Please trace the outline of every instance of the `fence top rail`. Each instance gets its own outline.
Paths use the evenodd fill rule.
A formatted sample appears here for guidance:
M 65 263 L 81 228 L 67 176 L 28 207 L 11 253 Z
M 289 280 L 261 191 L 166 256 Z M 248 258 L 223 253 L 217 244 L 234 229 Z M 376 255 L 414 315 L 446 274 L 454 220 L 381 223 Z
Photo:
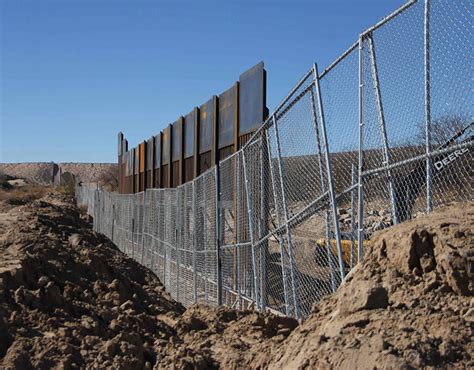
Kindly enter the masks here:
M 408 2 L 404 4 L 374 25 L 370 27 L 360 35 L 362 37 L 370 33 L 379 28 L 389 21 L 402 13 L 414 4 L 418 2 L 418 0 L 409 0 Z

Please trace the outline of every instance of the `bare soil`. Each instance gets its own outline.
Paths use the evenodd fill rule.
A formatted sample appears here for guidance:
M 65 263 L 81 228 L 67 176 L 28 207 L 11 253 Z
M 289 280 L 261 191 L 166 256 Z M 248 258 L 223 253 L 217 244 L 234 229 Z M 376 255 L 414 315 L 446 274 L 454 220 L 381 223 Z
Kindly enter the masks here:
M 4 201 L 0 202 L 0 342 L 0 369 L 96 368 L 125 369 L 160 368 L 217 368 L 227 363 L 239 364 L 243 356 L 250 362 L 252 344 L 261 342 L 270 345 L 274 336 L 277 342 L 283 340 L 298 323 L 294 320 L 251 311 L 241 312 L 223 308 L 195 307 L 185 310 L 182 305 L 172 300 L 154 274 L 123 254 L 104 237 L 93 232 L 87 215 L 81 215 L 72 198 L 50 190 L 45 196 L 24 205 L 13 208 Z
M 290 335 L 286 341 L 274 348 L 262 364 L 271 368 L 315 368 L 362 369 L 459 368 L 473 368 L 474 345 L 472 341 L 474 316 L 474 244 L 473 240 L 474 204 L 453 204 L 433 213 L 376 233 L 363 263 L 356 267 L 337 292 L 314 307 L 311 316 Z
M 454 204 L 434 213 L 375 234 L 363 263 L 356 268 L 337 292 L 316 305 L 308 319 L 299 325 L 295 320 L 269 314 L 198 305 L 186 309 L 172 300 L 154 274 L 120 252 L 105 238 L 92 231 L 89 218 L 78 210 L 72 197 L 49 191 L 40 198 L 15 207 L 0 202 L 0 369 L 65 369 L 84 368 L 134 369 L 281 368 L 362 368 L 473 368 L 474 281 L 472 276 L 474 204 Z

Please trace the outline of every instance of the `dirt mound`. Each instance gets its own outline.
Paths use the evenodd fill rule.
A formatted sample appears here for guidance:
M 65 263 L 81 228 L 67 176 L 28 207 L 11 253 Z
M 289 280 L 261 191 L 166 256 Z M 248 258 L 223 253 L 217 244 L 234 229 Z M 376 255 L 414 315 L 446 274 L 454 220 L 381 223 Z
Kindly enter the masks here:
M 219 368 L 253 368 L 255 359 L 265 360 L 271 348 L 283 342 L 299 323 L 295 320 L 290 318 L 276 316 L 271 314 L 252 311 L 238 311 L 223 307 L 211 307 L 196 305 L 187 309 L 185 313 L 171 323 L 177 335 L 172 342 L 161 341 L 156 348 L 157 356 L 157 368 L 162 369 L 172 368 L 174 364 L 178 368 L 196 368 L 200 369 Z
M 72 199 L 54 192 L 40 199 L 0 214 L 0 327 L 0 368 L 10 369 L 88 368 L 134 369 L 149 368 L 214 368 L 250 364 L 260 348 L 269 348 L 284 340 L 297 325 L 295 320 L 251 311 L 239 312 L 231 309 L 196 306 L 185 311 L 181 305 L 171 300 L 156 276 L 120 252 L 105 238 L 92 231 L 86 215 L 81 216 Z
M 338 291 L 315 306 L 309 318 L 299 326 L 295 320 L 270 314 L 195 305 L 186 310 L 166 293 L 156 276 L 117 250 L 108 240 L 92 231 L 86 215 L 80 215 L 71 198 L 51 192 L 42 198 L 0 214 L 0 368 L 108 368 L 113 369 L 170 368 L 197 369 L 220 368 L 382 368 L 457 367 L 472 368 L 474 307 L 472 266 L 473 250 L 472 226 L 474 217 L 474 204 L 455 205 L 376 234 L 362 264 L 355 269 Z
M 11 209 L 0 217 L 0 228 L 4 225 L 0 239 L 0 250 L 2 254 L 0 270 L 0 355 L 3 359 L 0 368 L 16 368 L 20 369 L 37 368 L 44 369 L 58 366 L 67 368 L 95 366 L 101 368 L 108 366 L 125 369 L 142 368 L 155 362 L 154 342 L 160 338 L 169 338 L 174 331 L 160 316 L 177 315 L 183 312 L 183 307 L 170 299 L 154 275 L 116 250 L 105 238 L 95 234 L 88 223 L 81 219 L 79 213 L 72 200 L 58 194 L 50 194 L 27 205 Z
M 293 369 L 301 368 L 380 369 L 433 367 L 440 368 L 473 368 L 474 346 L 472 342 L 474 317 L 473 242 L 474 204 L 456 204 L 430 214 L 375 234 L 364 262 L 354 270 L 338 291 L 315 306 L 309 318 L 294 330 L 296 323 L 292 320 L 266 314 L 194 307 L 187 310 L 173 325 L 180 340 L 157 350 L 159 361 L 165 369 L 175 363 L 180 368 L 186 368 L 191 364 L 196 367 L 249 368 Z
M 378 233 L 374 236 L 364 262 L 353 271 L 344 284 L 333 296 L 327 298 L 315 307 L 311 316 L 280 345 L 273 349 L 263 364 L 271 368 L 339 368 L 343 369 L 366 368 L 385 368 L 456 367 L 473 368 L 474 345 L 472 341 L 474 316 L 474 277 L 473 272 L 474 245 L 473 240 L 474 204 L 456 204 L 431 214 Z

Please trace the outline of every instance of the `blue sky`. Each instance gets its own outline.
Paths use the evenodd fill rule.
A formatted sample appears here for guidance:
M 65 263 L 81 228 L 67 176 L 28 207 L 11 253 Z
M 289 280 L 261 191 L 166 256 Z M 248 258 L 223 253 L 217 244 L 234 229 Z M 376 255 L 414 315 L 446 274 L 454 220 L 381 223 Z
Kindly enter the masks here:
M 76 0 L 0 0 L 0 162 L 48 161 L 99 162 L 116 162 L 116 134 L 122 129 L 132 146 L 158 132 L 168 124 L 227 88 L 238 79 L 239 74 L 263 59 L 267 70 L 267 104 L 271 111 L 315 61 L 321 70 L 356 40 L 357 35 L 405 2 L 401 0 L 234 1 Z

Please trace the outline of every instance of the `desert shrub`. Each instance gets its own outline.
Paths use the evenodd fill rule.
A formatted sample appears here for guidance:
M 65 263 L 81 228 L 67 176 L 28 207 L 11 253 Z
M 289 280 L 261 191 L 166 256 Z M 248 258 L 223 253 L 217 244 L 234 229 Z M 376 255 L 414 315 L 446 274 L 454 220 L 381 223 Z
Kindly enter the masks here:
M 66 195 L 71 195 L 71 196 L 75 195 L 75 190 L 74 186 L 66 185 L 61 185 L 57 187 L 56 186 L 56 190 L 60 193 Z
M 438 118 L 431 123 L 431 138 L 433 149 L 445 143 L 449 140 L 457 133 L 470 125 L 471 121 L 468 116 L 458 115 L 445 115 Z M 425 145 L 425 122 L 418 122 L 417 125 L 418 130 L 414 138 L 414 143 L 423 146 Z

